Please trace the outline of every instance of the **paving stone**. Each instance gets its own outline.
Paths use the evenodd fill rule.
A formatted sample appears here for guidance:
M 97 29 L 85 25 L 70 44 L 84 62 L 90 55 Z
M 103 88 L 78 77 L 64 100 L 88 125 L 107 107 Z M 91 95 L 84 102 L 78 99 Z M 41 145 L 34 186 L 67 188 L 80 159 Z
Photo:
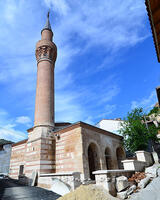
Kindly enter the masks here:
M 55 200 L 59 198 L 61 196 L 51 191 L 46 190 L 42 188 L 36 187 L 26 186 L 18 184 L 16 181 L 10 180 L 0 180 L 0 200 Z

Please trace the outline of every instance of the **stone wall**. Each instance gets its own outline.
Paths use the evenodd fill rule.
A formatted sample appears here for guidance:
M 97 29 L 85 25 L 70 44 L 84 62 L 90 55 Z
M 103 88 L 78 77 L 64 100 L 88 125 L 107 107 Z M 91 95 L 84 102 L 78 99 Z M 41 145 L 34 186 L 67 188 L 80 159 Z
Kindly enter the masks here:
M 111 120 L 107 119 L 103 119 L 98 123 L 97 122 L 96 126 L 107 131 L 109 131 L 118 135 L 120 135 L 119 132 L 119 131 L 122 127 L 121 124 L 124 124 L 124 121 L 119 119 L 114 119 L 116 120 L 110 119 Z
M 1 150 L 0 151 L 0 175 L 1 173 L 5 174 L 8 174 L 9 172 L 10 161 L 11 151 L 11 144 L 5 144 L 7 145 L 3 145 L 3 149 Z
M 84 179 L 86 179 L 90 177 L 88 158 L 88 148 L 90 144 L 95 144 L 97 148 L 98 159 L 100 164 L 99 167 L 99 169 L 94 169 L 97 170 L 105 170 L 107 169 L 105 153 L 106 148 L 108 148 L 110 150 L 111 158 L 110 164 L 112 169 L 118 169 L 117 155 L 116 150 L 120 147 L 122 147 L 121 140 L 121 138 L 120 137 L 113 134 L 114 135 L 108 135 L 104 133 L 99 133 L 98 129 L 93 130 L 93 129 L 88 128 L 84 128 L 82 129 L 83 151 L 83 160 L 84 172 L 85 176 Z M 125 157 L 125 152 L 124 154 L 124 159 Z
M 81 185 L 80 177 L 80 173 L 78 172 L 69 172 L 65 173 L 59 173 L 45 174 L 41 174 L 38 180 L 38 186 L 46 189 L 51 190 L 61 195 L 64 195 L 63 190 L 64 187 L 66 186 L 68 188 L 68 192 L 74 190 Z M 63 193 L 58 193 L 61 191 Z
M 97 166 L 96 170 L 103 169 L 107 169 L 106 162 L 105 151 L 107 147 L 110 151 L 111 167 L 113 169 L 118 169 L 117 152 L 116 152 L 119 147 L 123 150 L 121 142 L 122 137 L 116 135 L 98 128 L 84 123 L 80 121 L 79 123 L 72 125 L 61 130 L 56 132 L 55 135 L 57 135 L 56 144 L 56 173 L 63 172 L 72 172 L 74 171 L 81 172 L 81 176 L 82 180 L 90 178 L 89 162 L 88 157 L 88 149 L 90 144 L 94 144 L 96 148 L 96 152 L 94 156 L 97 161 Z M 125 154 L 123 151 L 123 159 L 125 159 Z
M 33 131 L 29 131 L 29 135 L 27 143 L 26 160 L 26 176 L 30 178 L 33 171 L 37 171 L 39 173 L 54 173 L 55 171 L 55 138 L 52 132 L 52 128 L 45 126 L 47 127 L 43 127 L 39 126 L 41 127 L 35 127 Z

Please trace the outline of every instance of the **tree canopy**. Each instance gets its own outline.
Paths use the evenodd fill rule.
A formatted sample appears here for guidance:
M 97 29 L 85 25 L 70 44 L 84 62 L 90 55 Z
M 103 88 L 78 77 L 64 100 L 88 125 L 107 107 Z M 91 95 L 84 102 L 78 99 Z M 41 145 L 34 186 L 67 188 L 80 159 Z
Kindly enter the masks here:
M 127 117 L 124 119 L 124 123 L 121 123 L 122 128 L 121 128 L 119 132 L 123 135 L 124 139 L 124 145 L 126 149 L 127 150 L 133 152 L 137 151 L 138 150 L 146 150 L 148 145 L 148 141 L 151 140 L 156 141 L 157 139 L 157 134 L 158 128 L 156 128 L 154 124 L 147 126 L 145 117 L 146 115 L 143 111 L 143 109 L 141 108 L 136 108 L 130 112 L 128 112 Z

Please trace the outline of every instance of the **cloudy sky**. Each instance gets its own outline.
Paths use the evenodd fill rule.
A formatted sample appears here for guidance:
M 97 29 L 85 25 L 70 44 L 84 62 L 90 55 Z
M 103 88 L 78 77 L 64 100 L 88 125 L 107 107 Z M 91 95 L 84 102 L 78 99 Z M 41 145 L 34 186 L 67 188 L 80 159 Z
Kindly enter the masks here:
M 54 41 L 58 48 L 58 56 L 56 64 L 55 73 L 56 121 L 67 121 L 71 122 L 82 121 L 93 124 L 104 118 L 107 119 L 121 118 L 125 117 L 126 113 L 132 109 L 141 106 L 148 109 L 157 102 L 155 88 L 159 85 L 160 79 L 159 69 L 160 65 L 157 60 L 149 23 L 144 2 L 143 0 L 83 0 L 6 0 L 0 2 L 0 77 L 0 138 L 16 141 L 23 139 L 27 137 L 26 129 L 33 127 L 36 80 L 36 70 L 35 45 L 41 36 L 41 30 L 45 24 L 47 11 L 50 7 L 51 12 L 50 19 L 54 35 Z

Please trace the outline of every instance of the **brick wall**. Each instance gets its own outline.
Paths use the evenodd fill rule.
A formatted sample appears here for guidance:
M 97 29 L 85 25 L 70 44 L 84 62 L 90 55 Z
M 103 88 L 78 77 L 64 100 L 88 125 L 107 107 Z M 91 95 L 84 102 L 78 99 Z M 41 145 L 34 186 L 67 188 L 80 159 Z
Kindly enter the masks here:
M 82 152 L 82 144 L 81 131 L 81 127 L 76 127 L 75 129 L 69 130 L 63 133 L 60 133 L 60 139 L 57 139 L 56 142 L 56 172 L 70 172 L 74 171 L 79 172 L 83 172 Z
M 26 142 L 28 141 L 25 141 L 21 144 L 19 144 L 15 146 L 13 144 L 12 149 L 11 155 L 10 166 L 10 171 L 9 173 L 10 177 L 17 179 L 19 174 L 20 165 L 24 165 L 24 172 L 25 174 L 26 161 L 25 163 L 26 147 Z

